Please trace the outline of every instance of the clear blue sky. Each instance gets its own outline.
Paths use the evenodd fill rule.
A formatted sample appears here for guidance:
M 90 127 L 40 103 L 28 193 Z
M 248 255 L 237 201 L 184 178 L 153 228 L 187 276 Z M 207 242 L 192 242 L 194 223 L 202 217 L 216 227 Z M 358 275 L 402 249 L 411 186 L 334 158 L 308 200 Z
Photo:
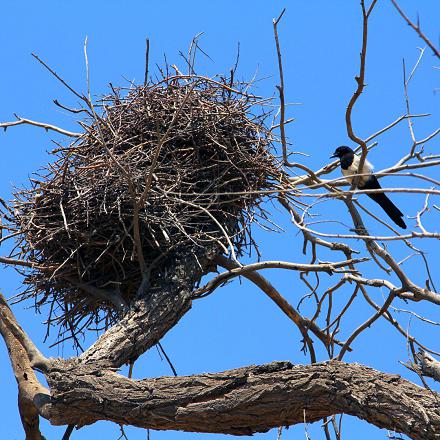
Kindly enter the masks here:
M 184 69 L 184 62 L 178 55 L 179 50 L 186 51 L 193 36 L 202 31 L 201 46 L 214 61 L 198 55 L 198 72 L 207 75 L 229 71 L 235 61 L 237 44 L 240 43 L 240 77 L 249 78 L 256 72 L 261 81 L 256 84 L 258 94 L 272 96 L 278 79 L 271 20 L 286 6 L 287 10 L 279 29 L 284 57 L 287 101 L 302 103 L 289 108 L 289 116 L 297 119 L 289 126 L 288 134 L 296 150 L 310 154 L 303 162 L 314 169 L 324 165 L 336 145 L 348 144 L 344 120 L 345 107 L 355 87 L 354 77 L 358 70 L 361 33 L 359 0 L 231 1 L 216 2 L 88 1 L 65 2 L 41 0 L 37 2 L 5 0 L 2 5 L 0 33 L 2 45 L 2 68 L 0 72 L 0 121 L 12 120 L 14 112 L 23 117 L 52 123 L 68 129 L 78 130 L 73 117 L 53 105 L 52 100 L 57 99 L 66 105 L 75 106 L 78 102 L 29 55 L 36 52 L 78 91 L 85 91 L 84 40 L 88 35 L 92 92 L 98 95 L 106 92 L 108 83 L 125 86 L 130 79 L 142 83 L 144 72 L 144 48 L 146 35 L 151 39 L 151 66 L 163 63 L 163 55 Z M 196 302 L 190 312 L 164 338 L 163 343 L 179 374 L 214 372 L 245 365 L 286 359 L 299 364 L 307 361 L 300 351 L 300 336 L 289 320 L 260 292 L 246 282 L 236 281 L 207 298 Z M 371 134 L 405 113 L 402 83 L 402 58 L 410 66 L 414 63 L 423 44 L 394 11 L 389 0 L 379 0 L 372 17 L 365 92 L 354 112 L 354 128 L 362 137 Z M 13 185 L 23 185 L 30 174 L 49 159 L 46 152 L 52 148 L 51 140 L 61 138 L 32 127 L 19 127 L 0 134 L 0 197 L 9 199 Z M 406 343 L 387 323 L 379 323 L 356 340 L 353 353 L 345 360 L 363 363 L 385 371 L 398 373 L 416 382 L 417 378 L 397 363 L 408 359 Z M 440 86 L 439 62 L 428 51 L 410 88 L 412 111 L 416 113 L 432 113 L 432 118 L 415 122 L 416 135 L 421 138 L 429 134 L 440 120 L 440 96 L 433 91 Z M 9 440 L 24 438 L 16 404 L 16 385 L 4 345 L 0 344 L 0 375 L 2 383 L 0 438 Z M 262 244 L 263 258 L 308 262 L 301 252 L 302 240 L 279 212 L 274 209 L 274 219 L 286 227 L 286 233 L 275 236 L 255 231 Z M 381 139 L 380 147 L 369 156 L 379 169 L 390 166 L 408 150 L 410 142 L 407 126 L 403 125 Z M 47 356 L 72 355 L 70 347 L 49 349 L 53 339 L 44 345 L 44 317 L 19 304 L 14 310 L 20 322 Z M 418 10 L 424 31 L 437 43 L 439 38 L 440 4 L 438 0 L 401 1 L 401 5 L 414 18 Z M 305 291 L 296 274 L 274 273 L 268 276 L 291 303 L 295 305 Z M 345 417 L 343 439 L 383 439 L 387 434 L 359 420 Z M 153 348 L 135 366 L 135 377 L 152 377 L 171 373 Z M 440 350 L 438 328 L 422 325 L 400 313 L 401 322 L 434 349 Z M 119 426 L 101 422 L 72 434 L 72 439 L 119 438 Z M 371 314 L 371 310 L 360 299 L 342 330 L 341 340 Z M 20 278 L 12 271 L 4 268 L 1 272 L 0 288 L 7 298 L 20 291 Z M 151 432 L 152 440 L 221 439 L 225 436 L 172 432 Z M 423 205 L 421 195 L 396 195 L 392 198 L 410 217 Z M 420 260 L 414 258 L 406 268 L 415 281 L 423 284 L 424 278 Z M 42 421 L 42 430 L 48 439 L 60 439 L 64 430 Z M 431 242 L 418 243 L 429 252 L 429 260 L 438 267 L 439 251 Z M 305 438 L 303 425 L 284 431 L 283 440 Z M 129 440 L 146 439 L 146 431 L 126 428 Z M 431 307 L 420 305 L 416 309 L 435 319 L 438 313 Z M 317 425 L 308 428 L 313 440 L 324 437 Z M 276 430 L 253 437 L 259 440 L 276 439 Z M 403 181 L 388 177 L 388 186 L 401 186 Z M 338 208 L 332 215 L 347 215 L 340 205 L 328 204 Z M 439 138 L 429 146 L 429 151 L 439 151 Z M 384 232 L 380 226 L 369 221 L 374 232 Z M 374 291 L 374 298 L 381 304 L 380 291 Z M 322 258 L 335 259 L 340 256 L 322 254 Z M 399 254 L 398 245 L 389 244 Z M 409 185 L 423 185 L 410 180 Z M 434 229 L 434 222 L 426 224 Z

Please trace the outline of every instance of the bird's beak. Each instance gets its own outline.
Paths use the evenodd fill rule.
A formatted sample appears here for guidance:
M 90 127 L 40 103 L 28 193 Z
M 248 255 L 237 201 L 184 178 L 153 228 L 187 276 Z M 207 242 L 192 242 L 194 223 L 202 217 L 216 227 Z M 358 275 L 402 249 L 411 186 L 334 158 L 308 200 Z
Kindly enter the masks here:
M 331 158 L 337 158 L 337 156 L 334 152 L 330 157 Z

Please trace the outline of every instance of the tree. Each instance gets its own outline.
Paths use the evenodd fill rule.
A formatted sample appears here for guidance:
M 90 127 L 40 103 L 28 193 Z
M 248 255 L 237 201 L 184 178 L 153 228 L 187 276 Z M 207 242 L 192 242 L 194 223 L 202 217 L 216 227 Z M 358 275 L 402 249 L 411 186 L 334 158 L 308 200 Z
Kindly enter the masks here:
M 85 352 L 73 359 L 48 359 L 43 356 L 15 319 L 3 299 L 1 305 L 1 331 L 9 350 L 19 387 L 19 401 L 23 422 L 29 438 L 38 438 L 38 415 L 48 418 L 52 423 L 81 426 L 102 419 L 153 429 L 176 429 L 199 432 L 216 432 L 245 435 L 279 426 L 329 419 L 323 426 L 327 436 L 331 425 L 337 438 L 340 431 L 333 415 L 344 413 L 354 415 L 375 425 L 406 434 L 412 438 L 435 438 L 439 431 L 440 417 L 438 394 L 427 385 L 424 376 L 439 379 L 439 367 L 432 351 L 400 325 L 394 314 L 396 303 L 404 300 L 415 318 L 417 303 L 428 303 L 434 308 L 440 301 L 427 263 L 424 287 L 411 279 L 385 243 L 394 242 L 408 248 L 426 262 L 426 254 L 411 243 L 413 239 L 438 239 L 439 235 L 424 226 L 430 204 L 430 198 L 438 194 L 438 189 L 414 188 L 414 181 L 402 188 L 384 190 L 388 192 L 423 193 L 427 198 L 416 214 L 416 229 L 402 235 L 361 206 L 363 199 L 354 197 L 354 191 L 339 177 L 329 180 L 322 178 L 337 167 L 337 161 L 316 171 L 298 162 L 290 163 L 285 132 L 286 127 L 282 59 L 277 32 L 280 17 L 274 23 L 280 71 L 280 118 L 269 131 L 280 128 L 280 147 L 288 177 L 281 179 L 276 194 L 278 202 L 304 239 L 303 250 L 311 262 L 261 261 L 242 265 L 234 254 L 234 243 L 225 251 L 228 240 L 189 254 L 186 258 L 172 260 L 172 272 L 158 280 L 159 289 L 153 292 L 146 290 L 144 276 L 135 302 L 124 305 L 114 324 Z M 302 366 L 279 362 L 202 375 L 134 381 L 114 372 L 125 363 L 131 363 L 161 339 L 191 307 L 192 301 L 212 293 L 227 281 L 238 276 L 246 277 L 271 298 L 298 329 L 311 365 Z M 392 167 L 377 172 L 378 177 L 409 172 L 410 177 L 438 185 L 433 178 L 421 172 L 438 165 L 438 156 L 424 152 L 423 147 L 439 133 L 438 129 L 419 140 L 413 132 L 413 120 L 425 116 L 410 113 L 409 85 L 423 56 L 423 50 L 413 69 L 405 69 L 404 87 L 407 109 L 406 113 L 368 137 L 360 138 L 351 120 L 365 84 L 369 21 L 376 2 L 366 6 L 362 3 L 363 33 L 360 68 L 356 79 L 357 87 L 347 106 L 346 125 L 349 137 L 359 150 L 362 162 L 376 145 L 372 141 L 405 121 L 409 123 L 411 139 L 409 151 Z M 419 374 L 425 389 L 395 375 L 386 374 L 361 365 L 342 362 L 357 337 L 380 320 L 387 320 L 406 340 L 414 358 L 406 365 Z M 301 279 L 311 289 L 305 299 L 312 313 L 293 307 L 259 271 L 266 268 L 280 268 L 299 272 Z M 333 198 L 348 211 L 353 232 L 340 233 L 331 228 L 316 230 L 312 221 L 319 208 L 316 202 Z M 372 308 L 372 315 L 341 341 L 339 331 L 359 296 Z M 372 235 L 364 224 L 370 215 L 396 235 Z M 213 269 L 213 265 L 223 267 L 225 271 L 208 280 L 204 286 L 193 289 L 194 280 Z M 39 125 L 75 138 L 82 135 L 20 118 L 16 122 L 1 124 L 5 128 L 19 124 Z M 93 123 L 100 124 L 90 94 L 78 96 L 92 114 Z M 384 288 L 387 293 L 383 303 L 372 299 L 371 288 Z M 337 276 L 334 284 L 320 288 L 321 272 Z M 336 294 L 352 285 L 352 292 L 345 302 L 339 303 Z M 317 362 L 316 352 L 321 344 L 331 362 Z M 50 391 L 46 390 L 34 374 L 33 369 L 43 371 Z M 5 264 L 28 266 L 35 263 L 3 257 Z M 117 305 L 109 299 L 110 290 L 93 293 L 105 296 L 104 303 Z M 138 197 L 149 193 L 151 180 L 147 180 Z M 319 262 L 320 255 L 332 255 L 331 263 Z M 354 239 L 360 239 L 365 249 L 351 246 Z M 370 258 L 369 269 L 362 269 L 366 258 Z M 180 115 L 178 108 L 170 124 Z M 418 25 L 412 25 L 426 38 Z M 297 168 L 303 171 L 299 176 L 294 173 Z M 224 222 L 222 233 L 229 230 Z M 6 217 L 9 206 L 5 203 Z

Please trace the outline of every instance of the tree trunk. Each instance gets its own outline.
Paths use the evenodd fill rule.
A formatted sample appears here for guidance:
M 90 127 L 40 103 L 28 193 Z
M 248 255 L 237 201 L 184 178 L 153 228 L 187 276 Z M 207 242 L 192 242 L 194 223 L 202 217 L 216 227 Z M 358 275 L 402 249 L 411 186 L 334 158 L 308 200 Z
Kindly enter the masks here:
M 194 285 L 209 268 L 210 262 L 219 251 L 217 244 L 203 249 L 196 249 L 167 266 L 159 284 L 151 286 L 146 282 L 141 287 L 137 299 L 131 306 L 125 317 L 102 335 L 94 344 L 79 357 L 81 362 L 99 365 L 104 368 L 118 368 L 129 361 L 134 360 L 151 347 L 155 345 L 182 317 L 191 307 Z

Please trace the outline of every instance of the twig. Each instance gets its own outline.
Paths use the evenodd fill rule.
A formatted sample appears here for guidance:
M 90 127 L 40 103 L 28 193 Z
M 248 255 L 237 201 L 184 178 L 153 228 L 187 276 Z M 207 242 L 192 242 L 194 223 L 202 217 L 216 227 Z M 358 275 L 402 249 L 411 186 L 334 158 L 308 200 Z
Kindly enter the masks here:
M 63 79 L 51 68 L 41 59 L 36 55 L 36 54 L 32 53 L 30 54 L 41 64 L 54 76 L 66 87 L 76 96 L 80 99 L 84 101 L 88 104 L 87 99 L 84 95 L 82 95 L 77 92 Z
M 35 268 L 40 267 L 34 263 L 24 260 L 20 260 L 7 257 L 4 257 L 0 256 L 0 263 L 11 265 L 27 267 L 31 268 Z
M 354 77 L 357 83 L 357 87 L 347 106 L 345 117 L 347 132 L 350 139 L 361 147 L 362 151 L 358 168 L 358 173 L 362 172 L 368 151 L 366 142 L 357 136 L 353 131 L 351 117 L 354 106 L 361 95 L 365 86 L 365 74 L 366 60 L 368 36 L 368 19 L 375 5 L 377 0 L 373 0 L 369 9 L 366 12 L 365 7 L 364 0 L 361 0 L 361 5 L 363 20 L 362 47 L 360 57 L 360 65 L 359 76 Z M 360 177 L 354 177 L 352 184 L 352 189 L 356 188 Z
M 170 359 L 164 349 L 160 342 L 156 343 L 164 356 L 172 371 L 175 377 L 179 376 L 178 375 L 176 370 Z
M 24 118 L 20 117 L 16 115 L 17 121 L 8 122 L 0 123 L 0 128 L 2 128 L 6 131 L 10 127 L 19 125 L 26 124 L 38 127 L 43 128 L 47 131 L 51 130 L 59 133 L 66 136 L 70 137 L 79 138 L 84 134 L 80 133 L 71 132 L 50 124 L 39 122 Z
M 261 289 L 282 311 L 286 316 L 294 322 L 305 339 L 305 343 L 309 343 L 309 338 L 306 333 L 309 329 L 326 347 L 329 343 L 329 338 L 317 325 L 317 324 L 302 316 L 298 312 L 278 291 L 267 279 L 257 272 L 252 272 L 248 273 L 244 273 L 243 276 L 248 279 Z M 221 266 L 229 270 L 232 270 L 239 267 L 236 263 L 222 256 L 217 256 L 214 261 Z M 309 345 L 310 352 L 316 357 L 314 354 L 313 346 Z M 339 345 L 343 345 L 343 343 L 335 339 L 335 343 Z
M 406 106 L 408 115 L 410 113 L 410 109 L 408 89 L 408 85 L 412 78 L 423 56 L 425 49 L 421 49 L 420 54 L 414 66 L 408 79 L 406 77 L 406 70 L 405 59 L 402 60 L 403 68 L 403 84 L 405 99 Z M 409 153 L 409 157 L 413 157 L 417 143 L 414 132 L 412 120 L 411 118 L 408 118 L 408 125 L 413 144 Z
M 427 113 L 423 113 L 425 114 L 409 114 L 403 115 L 398 118 L 394 121 L 388 125 L 374 133 L 367 138 L 365 140 L 366 144 L 372 140 L 385 132 L 389 130 L 401 122 L 406 119 L 431 116 Z
M 67 107 L 67 106 L 62 104 L 56 99 L 53 100 L 53 101 L 55 105 L 69 112 L 76 114 L 84 112 L 90 115 L 90 113 L 87 109 L 83 108 L 76 109 L 74 108 Z
M 145 69 L 144 82 L 144 86 L 147 86 L 148 84 L 149 65 L 149 60 L 150 46 L 150 42 L 149 38 L 146 38 L 146 43 L 145 62 Z
M 408 234 L 401 235 L 395 236 L 380 236 L 364 234 L 347 234 L 329 233 L 325 233 L 310 229 L 302 224 L 295 221 L 296 226 L 302 230 L 309 233 L 320 237 L 344 239 L 358 239 L 380 241 L 399 241 L 408 239 L 423 238 L 431 238 L 440 239 L 440 233 L 432 232 L 434 233 L 420 233 L 414 231 Z
M 62 438 L 62 440 L 69 440 L 72 433 L 74 429 L 75 425 L 71 424 L 72 425 L 68 425 L 64 434 Z
M 440 356 L 440 354 L 432 350 L 420 343 L 417 339 L 410 335 L 402 327 L 398 322 L 392 315 L 389 309 L 383 316 L 405 339 L 415 343 L 422 349 L 436 355 Z M 377 311 L 380 310 L 380 306 L 375 303 L 370 297 L 366 290 L 364 285 L 358 284 L 359 287 L 367 303 Z
M 421 217 L 428 209 L 428 203 L 430 194 L 427 194 L 426 196 L 424 205 L 421 210 L 417 212 L 416 217 L 417 227 L 421 230 L 423 234 L 427 234 L 428 232 L 424 227 L 422 223 Z
M 133 359 L 129 361 L 129 369 L 127 377 L 130 378 L 132 378 L 133 374 L 134 365 L 135 363 L 135 359 L 134 361 Z
M 355 338 L 364 330 L 372 325 L 374 321 L 375 321 L 381 316 L 385 313 L 395 297 L 395 292 L 390 292 L 387 299 L 379 311 L 373 315 L 357 328 L 347 340 L 345 345 L 341 349 L 337 358 L 338 360 L 342 360 L 343 357 L 348 348 L 352 343 Z
M 121 434 L 117 440 L 126 439 L 124 440 L 129 440 L 125 432 L 124 427 L 122 424 L 119 424 L 119 426 Z
M 274 35 L 276 46 L 279 72 L 280 84 L 276 86 L 278 90 L 279 94 L 280 104 L 280 121 L 279 125 L 281 138 L 282 151 L 283 155 L 283 162 L 285 166 L 293 166 L 288 162 L 287 147 L 287 142 L 285 132 L 285 107 L 284 84 L 284 78 L 283 71 L 282 58 L 279 40 L 277 27 L 285 12 L 287 8 L 284 8 L 280 14 L 277 19 L 273 19 L 273 27 Z
M 436 57 L 440 59 L 440 52 L 434 45 L 424 34 L 421 30 L 420 27 L 419 23 L 415 24 L 411 21 L 398 4 L 396 0 L 391 0 L 392 3 L 395 8 L 401 16 L 407 23 L 419 36 L 430 48 Z
M 279 428 L 278 426 L 277 435 L 277 439 L 275 440 L 281 440 L 282 432 L 283 427 L 281 425 Z
M 365 194 L 376 193 L 406 193 L 427 194 L 440 195 L 440 190 L 435 189 L 423 188 L 379 188 L 377 189 L 363 189 L 342 191 L 342 190 L 337 193 L 325 193 L 317 194 L 305 193 L 301 193 L 302 197 L 331 198 L 339 198 L 343 195 Z

